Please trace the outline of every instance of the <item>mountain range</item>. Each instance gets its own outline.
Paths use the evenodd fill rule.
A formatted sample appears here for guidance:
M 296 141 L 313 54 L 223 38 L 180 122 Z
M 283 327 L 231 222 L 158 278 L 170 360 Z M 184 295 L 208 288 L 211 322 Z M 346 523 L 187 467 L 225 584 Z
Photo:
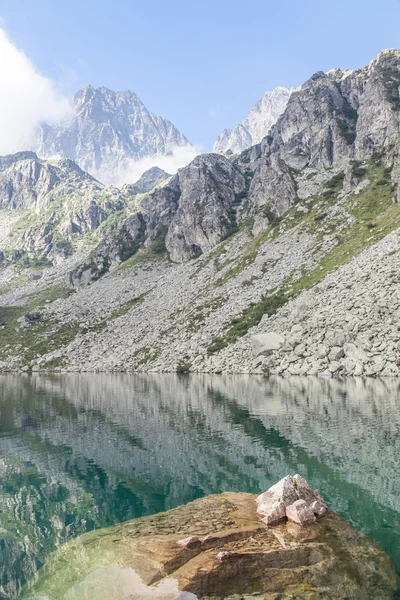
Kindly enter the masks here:
M 400 362 L 399 295 L 400 241 L 400 50 L 384 50 L 366 67 L 351 71 L 316 72 L 300 88 L 290 92 L 285 109 L 260 142 L 241 152 L 202 154 L 172 176 L 157 169 L 145 174 L 140 182 L 118 188 L 102 184 L 69 159 L 46 160 L 29 151 L 0 159 L 0 321 L 2 340 L 0 366 L 3 370 L 152 371 L 350 375 L 398 375 Z
M 182 150 L 181 161 L 176 166 L 183 166 L 196 155 L 196 149 L 181 132 L 169 121 L 151 113 L 132 91 L 115 92 L 103 87 L 95 89 L 88 84 L 71 98 L 71 108 L 68 118 L 61 122 L 54 124 L 41 123 L 34 143 L 31 149 L 42 159 L 52 160 L 65 158 L 73 160 L 84 170 L 105 184 L 114 184 L 133 183 L 135 178 L 135 165 L 148 158 L 155 163 Z M 291 92 L 287 88 L 280 87 L 271 92 L 267 92 L 251 111 L 245 121 L 232 130 L 226 130 L 219 136 L 214 145 L 214 152 L 239 152 L 261 141 L 284 110 Z

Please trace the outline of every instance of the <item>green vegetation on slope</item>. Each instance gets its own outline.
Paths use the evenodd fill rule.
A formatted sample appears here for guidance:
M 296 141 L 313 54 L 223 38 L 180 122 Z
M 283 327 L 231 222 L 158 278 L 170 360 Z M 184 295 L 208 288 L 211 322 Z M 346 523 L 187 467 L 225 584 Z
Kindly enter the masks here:
M 73 292 L 59 284 L 37 294 L 35 298 L 24 306 L 0 306 L 0 324 L 2 328 L 1 335 L 2 343 L 0 347 L 0 361 L 4 361 L 9 356 L 20 356 L 24 366 L 42 355 L 56 350 L 72 341 L 80 328 L 72 324 L 65 325 L 61 327 L 53 322 L 44 322 L 40 320 L 27 329 L 21 329 L 18 319 L 27 313 L 33 313 L 40 307 L 57 299 L 67 297 Z
M 238 339 L 246 334 L 250 328 L 258 325 L 264 315 L 272 316 L 278 309 L 286 303 L 288 299 L 283 295 L 278 293 L 269 296 L 265 296 L 257 303 L 252 303 L 248 308 L 244 310 L 242 314 L 232 320 L 226 333 L 213 339 L 212 343 L 208 348 L 208 354 L 214 354 L 223 348 L 236 342 Z
M 28 328 L 21 328 L 18 319 L 29 313 L 33 315 L 42 306 L 60 298 L 66 298 L 73 292 L 59 284 L 38 294 L 34 300 L 23 306 L 0 306 L 0 322 L 2 343 L 0 347 L 0 362 L 5 360 L 10 356 L 20 357 L 18 363 L 20 367 L 27 367 L 29 371 L 33 363 L 42 356 L 58 350 L 72 342 L 78 334 L 83 335 L 94 332 L 100 332 L 118 318 L 126 314 L 133 308 L 143 302 L 150 290 L 132 299 L 118 307 L 104 320 L 84 328 L 80 327 L 78 322 L 73 321 L 61 324 L 56 321 L 44 320 L 40 318 Z M 57 369 L 63 366 L 62 358 L 57 358 L 46 363 L 44 367 L 47 370 Z
M 264 315 L 272 315 L 290 299 L 319 282 L 330 272 L 347 263 L 369 246 L 375 243 L 400 226 L 400 205 L 392 202 L 395 191 L 390 178 L 391 170 L 382 163 L 380 155 L 376 155 L 364 166 L 359 163 L 353 163 L 353 175 L 368 178 L 370 182 L 358 195 L 351 195 L 342 202 L 343 213 L 350 218 L 351 224 L 341 222 L 342 214 L 329 214 L 338 202 L 338 195 L 342 188 L 344 176 L 342 172 L 333 176 L 325 186 L 325 190 L 320 196 L 310 198 L 304 202 L 307 208 L 306 213 L 296 205 L 290 208 L 279 223 L 279 234 L 296 227 L 301 231 L 313 233 L 315 240 L 310 252 L 315 254 L 316 264 L 310 271 L 303 270 L 300 277 L 289 277 L 275 294 L 263 297 L 258 303 L 252 304 L 228 324 L 228 330 L 221 336 L 215 337 L 208 349 L 208 354 L 213 354 L 233 343 L 246 334 L 250 328 L 256 326 Z M 248 266 L 253 263 L 261 246 L 276 235 L 276 227 L 271 226 L 251 241 L 240 260 L 215 285 L 222 285 L 232 278 L 236 277 Z M 323 253 L 322 246 L 325 236 L 333 237 L 333 247 Z M 252 280 L 245 280 L 244 285 L 251 285 Z

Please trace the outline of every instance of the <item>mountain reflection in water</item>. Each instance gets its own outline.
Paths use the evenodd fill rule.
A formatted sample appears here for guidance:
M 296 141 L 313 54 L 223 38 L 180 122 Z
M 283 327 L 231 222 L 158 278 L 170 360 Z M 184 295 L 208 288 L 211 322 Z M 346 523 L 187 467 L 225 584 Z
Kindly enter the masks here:
M 356 528 L 377 540 L 391 556 L 400 572 L 400 469 L 400 416 L 399 381 L 392 380 L 350 379 L 343 381 L 312 378 L 270 379 L 253 376 L 101 375 L 0 376 L 0 583 L 6 595 L 13 597 L 56 546 L 91 529 L 111 525 L 117 522 L 169 509 L 204 495 L 230 490 L 259 493 L 287 474 L 301 473 L 314 488 L 319 488 L 330 506 L 351 522 Z

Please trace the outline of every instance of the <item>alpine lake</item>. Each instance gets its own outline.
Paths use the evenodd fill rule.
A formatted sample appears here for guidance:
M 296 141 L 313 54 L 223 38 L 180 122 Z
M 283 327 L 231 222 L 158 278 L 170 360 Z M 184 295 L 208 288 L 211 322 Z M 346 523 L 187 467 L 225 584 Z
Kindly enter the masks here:
M 286 475 L 300 473 L 313 488 L 319 489 L 329 506 L 357 529 L 377 541 L 389 555 L 400 574 L 400 381 L 372 379 L 268 378 L 253 376 L 85 374 L 51 375 L 0 375 L 0 598 L 24 598 L 29 583 L 51 552 L 67 541 L 89 531 L 170 509 L 207 495 L 227 491 L 261 493 Z

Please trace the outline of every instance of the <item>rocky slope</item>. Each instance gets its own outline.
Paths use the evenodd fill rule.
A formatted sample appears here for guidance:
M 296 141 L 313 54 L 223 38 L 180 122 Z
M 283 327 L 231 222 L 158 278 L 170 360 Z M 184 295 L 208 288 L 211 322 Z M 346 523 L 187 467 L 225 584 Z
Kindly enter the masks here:
M 116 195 L 124 207 L 107 217 L 91 236 L 81 231 L 73 244 L 79 251 L 70 257 L 70 269 L 60 268 L 58 283 L 54 284 L 54 267 L 42 267 L 39 282 L 29 278 L 38 275 L 9 261 L 0 271 L 3 292 L 0 296 L 0 313 L 7 343 L 0 351 L 2 368 L 93 370 L 121 370 L 308 373 L 398 375 L 400 362 L 396 318 L 399 305 L 396 299 L 400 217 L 400 50 L 385 50 L 365 68 L 349 72 L 317 73 L 290 96 L 286 109 L 265 139 L 241 154 L 230 158 L 217 154 L 202 155 L 149 193 L 129 197 L 129 185 Z M 7 210 L 6 228 L 13 228 L 13 207 Z M 44 342 L 50 336 L 54 344 L 51 352 Z M 115 189 L 103 188 L 102 194 L 116 193 Z
M 284 87 L 278 87 L 271 92 L 266 92 L 259 102 L 254 106 L 245 120 L 236 126 L 233 130 L 225 129 L 217 139 L 212 150 L 215 152 L 225 153 L 229 151 L 233 153 L 239 153 L 252 146 L 259 143 L 269 132 L 271 128 L 277 121 L 284 111 L 292 91 Z
M 77 92 L 71 100 L 71 115 L 66 121 L 55 125 L 42 124 L 34 149 L 41 158 L 50 159 L 57 157 L 72 159 L 83 169 L 105 183 L 114 183 L 121 180 L 121 174 L 128 169 L 132 160 L 161 156 L 171 153 L 175 148 L 189 145 L 188 140 L 169 121 L 151 113 L 132 91 L 115 92 L 104 87 L 94 88 L 87 84 L 83 89 Z

